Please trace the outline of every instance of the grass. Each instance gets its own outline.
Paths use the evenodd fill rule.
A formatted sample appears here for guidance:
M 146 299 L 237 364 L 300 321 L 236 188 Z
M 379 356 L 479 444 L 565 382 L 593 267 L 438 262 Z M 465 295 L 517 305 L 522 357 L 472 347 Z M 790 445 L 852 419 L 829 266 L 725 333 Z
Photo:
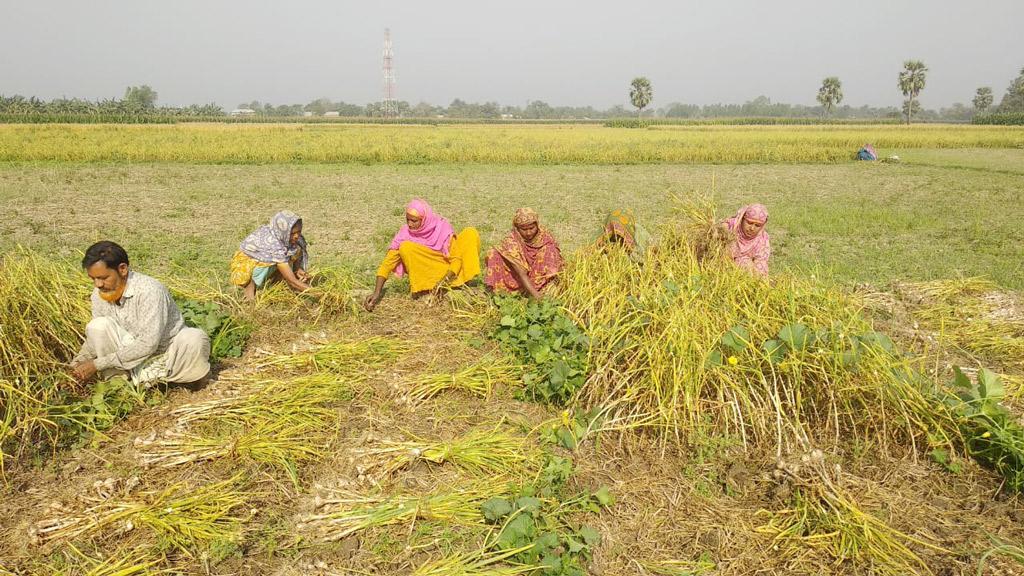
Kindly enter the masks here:
M 950 149 L 909 149 L 896 152 L 900 157 L 902 162 L 919 166 L 929 166 L 957 170 L 970 170 L 980 172 L 997 172 L 1024 175 L 1024 149 L 1011 149 L 962 150 Z
M 771 126 L 655 126 L 645 130 L 565 125 L 541 126 L 450 126 L 260 125 L 195 124 L 144 126 L 122 125 L 0 125 L 0 161 L 123 162 L 162 162 L 248 164 L 349 162 L 414 164 L 437 163 L 482 164 L 601 164 L 847 162 L 866 141 L 884 149 L 919 148 L 1015 148 L 1024 145 L 1024 130 L 1013 127 L 969 126 Z
M 976 574 L 981 576 L 985 573 L 984 568 L 991 557 L 998 556 L 1002 556 L 1007 558 L 1014 562 L 1019 566 L 1024 566 L 1024 547 L 1005 542 L 1002 542 L 992 537 L 992 542 L 993 546 L 982 555 L 979 561 Z

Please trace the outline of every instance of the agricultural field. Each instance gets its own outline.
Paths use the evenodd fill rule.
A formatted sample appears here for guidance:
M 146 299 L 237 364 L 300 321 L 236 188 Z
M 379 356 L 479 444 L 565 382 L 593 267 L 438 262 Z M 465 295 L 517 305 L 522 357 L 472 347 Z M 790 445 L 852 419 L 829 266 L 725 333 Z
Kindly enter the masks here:
M 0 125 L 0 315 L 0 464 L 0 574 L 376 574 L 457 575 L 1022 574 L 1024 566 L 1024 234 L 1019 215 L 1024 187 L 1024 128 L 962 126 L 659 126 L 631 129 L 594 126 Z M 73 384 L 62 368 L 88 318 L 88 281 L 75 265 L 86 245 L 104 237 L 125 244 L 137 270 L 166 280 L 190 320 L 215 332 L 216 374 L 204 387 L 142 391 L 115 381 L 87 389 Z M 397 280 L 373 314 L 356 305 L 372 286 L 374 270 L 411 197 L 423 197 L 458 227 L 477 226 L 485 248 L 505 235 L 515 207 L 532 205 L 561 243 L 569 264 L 555 297 L 537 304 L 487 296 L 478 286 L 414 300 Z M 227 262 L 242 237 L 282 207 L 301 214 L 319 282 L 314 294 L 298 297 L 277 285 L 247 305 L 227 283 Z M 707 237 L 714 221 L 755 200 L 769 206 L 773 253 L 771 282 L 757 282 L 722 261 Z M 607 210 L 633 206 L 660 242 L 642 266 L 589 247 Z M 867 141 L 899 163 L 857 163 L 851 157 Z
M 298 124 L 260 125 L 218 124 L 126 125 L 0 125 L 0 161 L 153 162 L 229 164 L 318 163 L 352 162 L 374 164 L 590 164 L 809 163 L 847 162 L 864 143 L 871 143 L 882 150 L 916 148 L 963 148 L 1024 149 L 1024 137 L 1020 128 L 995 126 L 925 126 L 875 125 L 810 126 L 712 126 L 656 125 L 644 129 L 610 128 L 590 125 L 570 126 L 544 125 L 412 126 Z

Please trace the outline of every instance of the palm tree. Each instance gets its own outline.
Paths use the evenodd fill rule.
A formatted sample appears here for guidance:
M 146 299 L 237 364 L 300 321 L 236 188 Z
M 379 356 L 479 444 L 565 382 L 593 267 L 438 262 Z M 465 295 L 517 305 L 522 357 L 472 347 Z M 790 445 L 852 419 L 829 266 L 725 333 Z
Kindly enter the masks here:
M 925 86 L 927 69 L 925 65 L 922 61 L 912 60 L 904 61 L 904 68 L 899 75 L 899 87 L 903 94 L 907 99 L 904 105 L 908 126 L 910 124 L 912 115 L 919 107 L 916 102 L 918 96 Z
M 653 90 L 650 81 L 645 77 L 637 77 L 632 80 L 631 84 L 630 97 L 632 105 L 638 109 L 638 119 L 641 117 L 643 109 L 651 103 L 653 96 Z
M 838 77 L 829 77 L 824 79 L 817 96 L 817 101 L 823 106 L 826 117 L 828 116 L 834 106 L 839 104 L 843 100 L 842 85 Z
M 980 113 L 984 113 L 992 104 L 994 100 L 993 92 L 991 87 L 981 87 L 976 90 L 976 95 L 973 100 L 973 104 L 976 110 Z

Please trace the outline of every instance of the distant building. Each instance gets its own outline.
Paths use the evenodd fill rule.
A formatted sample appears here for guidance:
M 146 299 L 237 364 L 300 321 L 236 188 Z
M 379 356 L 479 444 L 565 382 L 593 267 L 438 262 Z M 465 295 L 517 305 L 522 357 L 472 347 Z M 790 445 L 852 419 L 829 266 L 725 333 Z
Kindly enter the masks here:
M 339 116 L 339 112 L 337 111 L 328 111 L 324 113 L 324 117 L 337 117 Z
M 253 116 L 257 113 L 254 109 L 241 108 L 239 109 L 235 109 L 230 112 L 230 116 L 237 117 L 242 116 L 240 117 Z
M 313 112 L 309 111 L 305 111 L 303 114 L 304 117 L 311 117 L 313 116 Z

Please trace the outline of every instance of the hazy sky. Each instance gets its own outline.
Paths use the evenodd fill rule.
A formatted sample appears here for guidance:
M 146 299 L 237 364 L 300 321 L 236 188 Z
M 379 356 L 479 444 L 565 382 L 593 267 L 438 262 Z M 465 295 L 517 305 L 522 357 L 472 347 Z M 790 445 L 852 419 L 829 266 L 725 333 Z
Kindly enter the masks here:
M 824 76 L 837 75 L 842 81 L 847 105 L 899 105 L 902 100 L 895 80 L 904 59 L 923 59 L 930 70 L 921 103 L 930 109 L 970 101 L 977 86 L 993 86 L 997 104 L 1010 80 L 1024 67 L 1024 0 L 959 1 L 939 0 L 748 0 L 633 2 L 522 0 L 516 2 L 458 1 L 293 1 L 0 0 L 0 93 L 95 99 L 121 97 L 126 85 L 148 84 L 158 91 L 161 105 L 215 102 L 229 109 L 242 102 L 303 103 L 321 97 L 362 104 L 382 98 L 381 55 L 384 27 L 392 29 L 398 99 L 447 105 L 453 98 L 521 105 L 536 98 L 554 105 L 593 105 L 600 108 L 628 103 L 628 82 L 637 75 L 652 79 L 656 107 L 675 101 L 690 103 L 741 102 L 762 94 L 775 101 L 811 104 Z

